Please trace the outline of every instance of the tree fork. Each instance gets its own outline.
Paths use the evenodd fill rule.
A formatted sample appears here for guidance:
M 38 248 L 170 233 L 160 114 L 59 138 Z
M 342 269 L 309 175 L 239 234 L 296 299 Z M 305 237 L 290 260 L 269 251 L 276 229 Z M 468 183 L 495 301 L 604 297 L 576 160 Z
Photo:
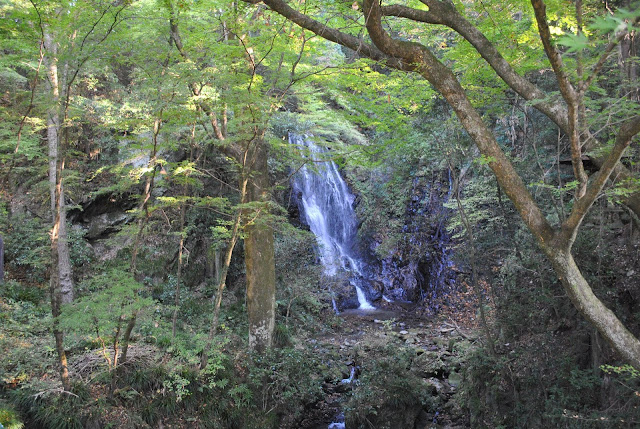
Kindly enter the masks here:
M 523 221 L 539 243 L 540 248 L 545 252 L 572 301 L 581 312 L 600 332 L 626 361 L 640 368 L 639 353 L 640 343 L 624 326 L 616 316 L 595 296 L 570 255 L 572 240 L 566 240 L 567 235 L 553 229 L 547 221 L 525 186 L 522 180 L 502 151 L 480 116 L 467 98 L 464 90 L 451 71 L 445 66 L 425 47 L 417 43 L 407 42 L 392 39 L 383 28 L 381 22 L 381 6 L 377 0 L 365 0 L 363 10 L 368 33 L 377 49 L 367 51 L 376 53 L 369 58 L 378 59 L 381 53 L 383 58 L 391 58 L 403 64 L 402 70 L 416 71 L 424 77 L 444 96 L 483 155 L 489 159 L 489 166 L 493 171 L 501 187 L 513 202 Z M 362 43 L 359 39 L 353 40 L 343 33 L 320 23 L 301 13 L 294 10 L 281 0 L 263 0 L 273 10 L 324 38 L 354 49 Z M 593 202 L 592 196 L 600 192 L 614 167 L 619 164 L 615 154 L 610 154 L 605 161 L 609 167 L 596 178 L 597 184 L 592 183 L 588 185 L 584 196 L 576 201 L 586 212 Z M 632 124 L 626 124 L 619 135 L 624 134 L 631 139 L 638 131 L 635 119 Z M 584 217 L 575 208 L 569 218 L 573 216 L 576 228 L 572 230 L 572 237 Z
M 393 53 L 407 61 L 418 65 L 420 73 L 444 96 L 483 155 L 490 159 L 489 166 L 493 171 L 498 181 L 516 207 L 521 217 L 552 264 L 569 297 L 581 314 L 595 326 L 603 336 L 626 361 L 640 369 L 640 341 L 627 330 L 622 323 L 594 294 L 570 254 L 571 246 L 581 222 L 619 160 L 622 153 L 631 140 L 640 130 L 640 116 L 636 116 L 623 125 L 617 137 L 615 146 L 597 177 L 585 190 L 585 195 L 577 200 L 571 214 L 563 226 L 562 233 L 554 230 L 548 223 L 519 176 L 500 148 L 495 139 L 467 98 L 465 92 L 451 71 L 442 64 L 433 54 L 420 44 L 400 41 L 391 38 L 382 27 L 380 6 L 377 0 L 364 0 L 364 8 L 368 33 L 376 46 L 389 55 Z

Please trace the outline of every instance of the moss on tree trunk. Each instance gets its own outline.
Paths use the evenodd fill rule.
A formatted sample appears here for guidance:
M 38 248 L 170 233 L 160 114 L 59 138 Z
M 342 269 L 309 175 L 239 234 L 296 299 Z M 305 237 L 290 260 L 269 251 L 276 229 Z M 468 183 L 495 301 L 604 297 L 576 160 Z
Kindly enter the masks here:
M 246 202 L 253 203 L 263 203 L 245 211 L 245 241 L 244 239 L 247 290 L 247 306 L 249 325 L 249 343 L 251 350 L 262 351 L 271 346 L 275 322 L 275 259 L 273 229 L 269 221 L 268 203 L 270 198 L 270 185 L 267 162 L 267 150 L 265 141 L 260 139 L 255 142 L 255 146 L 250 152 L 251 176 L 248 181 L 247 187 Z

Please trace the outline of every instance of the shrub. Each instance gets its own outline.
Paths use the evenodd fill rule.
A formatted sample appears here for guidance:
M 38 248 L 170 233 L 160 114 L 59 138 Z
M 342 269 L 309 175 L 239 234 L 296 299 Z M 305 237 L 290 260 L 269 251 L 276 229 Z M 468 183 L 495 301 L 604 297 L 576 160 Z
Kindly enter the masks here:
M 20 429 L 24 428 L 24 424 L 21 420 L 17 412 L 12 408 L 4 404 L 0 403 L 0 428 L 9 429 Z
M 361 375 L 352 385 L 353 389 L 344 407 L 346 426 L 350 428 L 363 428 L 374 427 L 382 429 L 387 428 L 413 427 L 416 419 L 421 410 L 435 411 L 435 400 L 431 395 L 432 389 L 419 375 L 411 371 L 412 364 L 416 355 L 414 350 L 402 348 L 389 344 L 366 352 L 356 360 L 360 367 Z

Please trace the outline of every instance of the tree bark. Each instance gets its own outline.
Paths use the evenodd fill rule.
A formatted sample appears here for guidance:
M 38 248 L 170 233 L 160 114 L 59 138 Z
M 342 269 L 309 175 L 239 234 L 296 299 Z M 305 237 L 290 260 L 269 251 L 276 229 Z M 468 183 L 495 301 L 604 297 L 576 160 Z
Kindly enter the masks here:
M 69 236 L 67 230 L 67 215 L 64 198 L 64 187 L 61 179 L 61 188 L 59 206 L 59 235 L 58 250 L 59 258 L 58 262 L 60 289 L 62 303 L 71 303 L 74 298 L 74 287 L 69 245 Z
M 69 254 L 60 252 L 61 246 L 64 246 L 67 240 L 65 227 L 60 227 L 65 219 L 64 212 L 63 172 L 64 168 L 64 159 L 60 145 L 60 117 L 59 112 L 60 104 L 60 90 L 58 78 L 57 46 L 50 33 L 45 31 L 43 39 L 47 54 L 45 58 L 47 65 L 52 104 L 47 115 L 47 133 L 49 164 L 49 182 L 50 190 L 52 227 L 50 238 L 51 263 L 50 268 L 50 283 L 49 287 L 51 308 L 53 318 L 52 327 L 57 353 L 60 378 L 64 389 L 69 391 L 70 385 L 66 353 L 64 349 L 64 333 L 60 330 L 58 319 L 61 313 L 61 306 L 65 299 L 72 298 L 72 293 L 66 295 L 63 299 L 61 280 L 63 276 L 67 279 L 67 273 L 61 270 L 61 266 L 70 269 L 70 261 L 62 259 Z
M 180 304 L 180 286 L 182 279 L 182 274 L 183 256 L 185 236 L 184 229 L 186 209 L 186 202 L 182 202 L 180 209 L 180 238 L 178 254 L 178 265 L 177 269 L 176 282 L 173 318 L 172 319 L 172 337 L 175 338 L 178 313 Z M 185 184 L 183 194 L 186 197 L 187 187 Z
M 70 381 L 69 377 L 66 353 L 63 342 L 64 338 L 64 333 L 59 327 L 59 318 L 61 314 L 62 295 L 60 288 L 58 263 L 59 251 L 58 240 L 59 242 L 60 212 L 60 194 L 62 187 L 62 175 L 63 163 L 58 159 L 57 166 L 57 182 L 56 191 L 54 197 L 58 204 L 54 212 L 55 216 L 51 233 L 51 239 L 50 248 L 51 254 L 50 277 L 50 283 L 49 287 L 52 317 L 53 315 L 52 327 L 58 359 L 59 373 L 64 390 L 70 390 Z
M 266 143 L 261 136 L 256 139 L 254 148 L 250 152 L 251 163 L 249 168 L 250 176 L 248 180 L 246 201 L 263 203 L 261 207 L 245 211 L 245 237 L 244 241 L 247 291 L 247 308 L 249 323 L 249 345 L 251 349 L 260 352 L 270 347 L 275 326 L 275 259 L 273 229 L 268 220 L 268 203 L 270 199 L 270 183 L 267 164 L 267 148 Z
M 620 321 L 615 314 L 604 305 L 601 300 L 594 295 L 590 286 L 583 276 L 575 262 L 571 253 L 551 246 L 543 246 L 543 250 L 550 261 L 563 286 L 565 291 L 575 307 L 603 336 L 622 358 L 636 368 L 640 368 L 640 342 Z
M 1 234 L 0 237 L 0 283 L 1 285 L 4 281 L 4 244 Z
M 47 115 L 47 132 L 49 167 L 49 179 L 51 212 L 52 222 L 58 221 L 58 246 L 57 267 L 58 272 L 57 281 L 59 283 L 62 303 L 68 303 L 72 301 L 74 292 L 72 270 L 70 259 L 66 221 L 66 211 L 64 201 L 64 187 L 58 175 L 62 175 L 64 168 L 57 170 L 59 158 L 64 156 L 61 146 L 60 133 L 61 129 L 60 116 L 60 86 L 57 59 L 57 46 L 50 33 L 44 32 L 44 46 L 48 54 L 45 58 L 47 65 L 52 104 Z

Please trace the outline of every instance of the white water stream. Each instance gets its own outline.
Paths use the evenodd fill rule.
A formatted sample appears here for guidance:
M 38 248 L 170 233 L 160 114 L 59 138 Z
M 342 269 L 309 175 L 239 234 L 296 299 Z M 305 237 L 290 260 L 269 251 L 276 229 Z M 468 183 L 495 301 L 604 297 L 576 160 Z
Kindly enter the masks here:
M 366 295 L 355 280 L 362 278 L 363 263 L 353 249 L 357 232 L 357 219 L 352 205 L 355 198 L 341 176 L 336 164 L 326 156 L 327 150 L 317 145 L 309 137 L 290 134 L 289 139 L 290 143 L 308 152 L 309 163 L 301 168 L 295 176 L 294 185 L 301 193 L 301 201 L 304 214 L 306 220 L 319 243 L 321 260 L 324 267 L 325 274 L 331 277 L 336 275 L 341 269 L 351 274 L 350 282 L 355 288 L 360 310 L 367 310 L 376 309 L 367 300 Z

